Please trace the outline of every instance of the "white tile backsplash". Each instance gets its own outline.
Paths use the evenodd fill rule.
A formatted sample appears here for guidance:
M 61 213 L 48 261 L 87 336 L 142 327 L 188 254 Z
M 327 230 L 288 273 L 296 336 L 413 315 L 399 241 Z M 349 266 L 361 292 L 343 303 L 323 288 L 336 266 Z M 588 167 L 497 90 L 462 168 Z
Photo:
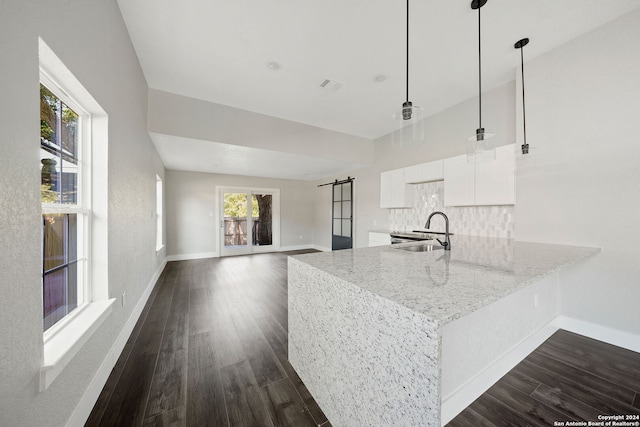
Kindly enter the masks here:
M 465 235 L 508 238 L 513 238 L 513 227 L 514 206 L 481 206 L 459 207 L 444 207 L 444 181 L 438 181 L 414 185 L 415 189 L 414 207 L 410 208 L 389 210 L 389 223 L 392 231 L 410 231 L 424 228 L 428 216 L 435 211 L 440 211 L 445 213 L 449 219 L 450 229 L 452 233 Z M 436 216 L 432 220 L 430 230 L 445 230 L 444 219 L 440 216 Z

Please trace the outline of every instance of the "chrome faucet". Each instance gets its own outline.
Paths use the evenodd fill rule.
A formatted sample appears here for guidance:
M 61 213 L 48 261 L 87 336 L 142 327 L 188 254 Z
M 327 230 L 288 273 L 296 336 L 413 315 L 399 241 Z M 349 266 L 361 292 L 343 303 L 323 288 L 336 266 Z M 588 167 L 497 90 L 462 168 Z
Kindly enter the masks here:
M 436 238 L 437 241 L 443 246 L 444 250 L 450 250 L 451 248 L 450 240 L 449 235 L 449 222 L 448 218 L 444 213 L 439 211 L 434 211 L 436 212 L 431 213 L 428 218 L 425 225 L 425 230 L 429 230 L 430 226 L 430 222 L 432 217 L 437 214 L 444 216 L 446 226 L 445 235 L 445 240 L 443 243 L 440 239 Z

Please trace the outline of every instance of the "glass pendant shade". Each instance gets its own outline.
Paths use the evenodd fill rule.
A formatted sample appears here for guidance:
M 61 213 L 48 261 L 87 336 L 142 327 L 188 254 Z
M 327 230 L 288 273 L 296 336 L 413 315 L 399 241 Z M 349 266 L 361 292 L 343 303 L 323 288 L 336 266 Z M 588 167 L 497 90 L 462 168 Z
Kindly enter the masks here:
M 476 128 L 476 134 L 469 138 L 468 137 L 467 152 L 467 161 L 469 162 L 487 160 L 492 160 L 496 158 L 495 141 L 493 138 L 496 134 L 485 132 L 484 128 Z
M 392 146 L 395 148 L 401 148 L 424 142 L 424 130 L 423 111 L 422 107 L 417 106 L 413 106 L 411 102 L 404 102 L 401 111 L 393 113 L 394 126 L 394 130 L 392 134 Z
M 394 123 L 392 135 L 392 147 L 397 148 L 401 148 L 424 142 L 424 131 L 423 110 L 421 107 L 415 106 L 409 100 L 409 0 L 406 3 L 406 96 L 406 100 L 402 105 L 402 109 L 392 115 Z
M 480 160 L 492 160 L 496 158 L 495 146 L 495 142 L 492 138 L 495 134 L 486 132 L 482 125 L 482 80 L 481 27 L 481 7 L 485 5 L 488 0 L 472 0 L 471 8 L 478 11 L 478 100 L 479 126 L 476 130 L 476 134 L 468 138 L 467 149 L 467 161 L 472 162 Z

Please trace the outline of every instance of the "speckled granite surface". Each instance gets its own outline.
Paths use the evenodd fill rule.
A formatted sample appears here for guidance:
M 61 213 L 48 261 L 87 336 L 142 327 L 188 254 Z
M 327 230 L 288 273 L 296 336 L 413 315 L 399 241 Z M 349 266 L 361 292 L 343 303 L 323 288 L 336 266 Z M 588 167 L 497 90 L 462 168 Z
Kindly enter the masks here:
M 439 324 L 447 323 L 473 311 L 578 261 L 598 253 L 600 249 L 582 247 L 523 242 L 515 242 L 509 239 L 455 235 L 451 237 L 452 250 L 415 253 L 399 250 L 398 246 L 410 246 L 414 243 L 301 255 L 297 259 L 325 273 L 342 279 L 361 288 L 425 315 Z
M 289 359 L 334 426 L 440 426 L 440 362 L 442 325 L 457 319 L 598 252 L 596 248 L 517 242 L 507 239 L 461 236 L 451 236 L 452 250 L 413 253 L 397 249 L 415 243 L 302 255 L 289 258 Z

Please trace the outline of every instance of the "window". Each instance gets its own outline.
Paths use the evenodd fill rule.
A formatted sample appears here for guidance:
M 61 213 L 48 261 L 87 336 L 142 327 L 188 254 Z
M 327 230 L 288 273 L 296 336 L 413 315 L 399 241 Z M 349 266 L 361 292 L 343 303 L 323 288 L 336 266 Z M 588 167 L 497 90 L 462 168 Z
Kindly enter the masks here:
M 43 297 L 43 329 L 46 331 L 74 310 L 87 302 L 87 271 L 88 259 L 87 254 L 90 219 L 90 209 L 86 187 L 88 163 L 88 145 L 86 141 L 85 123 L 89 123 L 89 115 L 63 93 L 44 73 L 41 77 L 40 92 L 40 156 L 42 216 L 42 275 Z
M 40 369 L 39 388 L 45 391 L 72 361 L 75 356 L 113 311 L 115 299 L 109 297 L 108 240 L 108 114 L 43 40 L 38 39 L 40 74 L 40 113 L 41 121 L 40 158 L 42 213 L 42 250 L 43 328 L 43 364 Z
M 156 215 L 157 219 L 156 228 L 156 251 L 160 251 L 163 247 L 163 188 L 162 179 L 156 174 Z

